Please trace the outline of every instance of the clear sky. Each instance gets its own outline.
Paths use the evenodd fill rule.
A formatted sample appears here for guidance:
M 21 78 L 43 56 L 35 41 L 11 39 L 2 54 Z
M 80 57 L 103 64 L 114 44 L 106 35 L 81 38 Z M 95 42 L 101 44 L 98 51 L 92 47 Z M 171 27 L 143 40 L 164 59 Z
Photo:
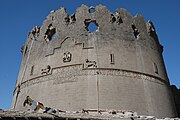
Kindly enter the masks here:
M 75 12 L 76 8 L 81 6 L 82 3 L 88 6 L 95 6 L 101 4 L 106 6 L 111 12 L 115 12 L 116 8 L 125 8 L 134 16 L 138 13 L 142 14 L 146 21 L 150 19 L 154 24 L 159 37 L 160 43 L 164 46 L 164 50 L 163 54 L 166 67 L 171 84 L 174 84 L 180 87 L 180 51 L 180 0 L 0 0 L 0 55 L 0 109 L 8 109 L 10 108 L 13 95 L 13 92 L 18 74 L 19 69 L 21 62 L 21 47 L 25 42 L 28 34 L 35 25 L 41 26 L 43 21 L 50 12 L 52 10 L 56 10 L 64 6 L 70 15 Z

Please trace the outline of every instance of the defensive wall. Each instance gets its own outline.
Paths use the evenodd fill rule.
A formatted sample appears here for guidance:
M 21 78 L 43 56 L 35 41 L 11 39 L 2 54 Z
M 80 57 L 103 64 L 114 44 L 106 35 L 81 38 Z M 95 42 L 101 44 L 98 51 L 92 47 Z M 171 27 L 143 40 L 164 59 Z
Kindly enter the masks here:
M 72 111 L 86 109 L 105 109 L 126 110 L 135 111 L 140 114 L 147 115 L 153 115 L 157 117 L 176 117 L 176 112 L 166 71 L 162 55 L 163 48 L 160 44 L 154 27 L 151 21 L 145 22 L 144 18 L 139 14 L 133 16 L 124 9 L 117 9 L 117 13 L 111 13 L 106 7 L 101 5 L 94 7 L 88 7 L 83 5 L 77 9 L 74 14 L 69 15 L 64 8 L 51 12 L 40 27 L 35 26 L 29 34 L 26 42 L 22 49 L 22 63 L 20 69 L 18 78 L 14 92 L 14 97 L 12 105 L 12 108 L 16 110 L 26 110 L 29 108 L 24 108 L 22 103 L 27 95 L 43 103 L 48 106 L 65 110 Z M 96 31 L 90 32 L 88 28 L 90 24 L 95 24 L 97 27 Z

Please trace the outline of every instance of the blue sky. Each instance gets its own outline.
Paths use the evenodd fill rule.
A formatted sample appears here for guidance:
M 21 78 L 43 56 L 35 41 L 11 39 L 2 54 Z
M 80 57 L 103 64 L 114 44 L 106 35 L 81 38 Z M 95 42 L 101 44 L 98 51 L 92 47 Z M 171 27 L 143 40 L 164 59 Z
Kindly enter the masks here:
M 164 50 L 163 54 L 166 67 L 171 84 L 174 84 L 180 87 L 180 51 L 180 0 L 0 0 L 0 62 L 0 109 L 8 109 L 10 108 L 13 95 L 13 92 L 19 69 L 21 62 L 21 47 L 25 42 L 29 31 L 36 25 L 41 26 L 43 21 L 50 12 L 51 10 L 55 10 L 61 7 L 65 7 L 69 14 L 75 12 L 76 8 L 81 6 L 82 3 L 88 6 L 95 6 L 101 4 L 105 5 L 111 12 L 115 12 L 116 8 L 124 8 L 128 10 L 133 16 L 139 13 L 144 16 L 146 21 L 150 19 L 154 24 L 159 37 L 160 43 L 164 46 Z

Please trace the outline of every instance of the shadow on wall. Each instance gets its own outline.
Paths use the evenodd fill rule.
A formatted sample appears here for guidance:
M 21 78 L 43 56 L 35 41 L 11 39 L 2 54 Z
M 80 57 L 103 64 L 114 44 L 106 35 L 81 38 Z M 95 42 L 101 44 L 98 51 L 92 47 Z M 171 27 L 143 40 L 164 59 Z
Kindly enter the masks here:
M 178 89 L 175 85 L 171 85 L 171 87 L 174 98 L 175 103 L 178 116 L 179 118 L 180 116 L 180 89 Z

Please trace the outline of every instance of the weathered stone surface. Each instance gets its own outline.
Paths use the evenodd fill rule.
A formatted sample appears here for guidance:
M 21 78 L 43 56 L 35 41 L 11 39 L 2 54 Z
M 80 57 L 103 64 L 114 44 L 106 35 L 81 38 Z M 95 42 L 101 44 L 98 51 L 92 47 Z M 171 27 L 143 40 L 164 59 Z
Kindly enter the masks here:
M 174 98 L 176 108 L 178 115 L 179 118 L 180 116 L 180 89 L 179 89 L 174 85 L 171 86 L 171 87 Z
M 34 112 L 32 113 L 28 111 L 6 111 L 0 110 L 0 120 L 37 120 L 180 120 L 179 118 L 165 118 L 159 119 L 153 116 L 138 115 L 136 112 L 127 111 L 109 110 L 102 110 L 98 112 L 97 110 L 86 110 L 86 112 L 80 111 L 70 111 L 55 113 L 47 114 L 49 113 L 38 113 Z
M 115 14 L 111 13 L 105 6 L 100 5 L 92 8 L 82 5 L 73 15 L 69 16 L 64 7 L 49 14 L 41 27 L 35 27 L 29 34 L 25 46 L 22 50 L 23 54 L 22 62 L 14 94 L 12 108 L 16 110 L 26 110 L 29 108 L 25 108 L 21 105 L 27 95 L 32 96 L 35 100 L 43 102 L 46 105 L 51 107 L 58 108 L 68 111 L 78 111 L 84 109 L 110 109 L 130 111 L 135 111 L 140 114 L 151 115 L 158 117 L 176 117 L 176 112 L 170 91 L 170 87 L 162 56 L 162 47 L 159 43 L 155 29 L 151 21 L 146 24 L 143 17 L 139 14 L 133 17 L 124 9 L 118 9 Z M 89 24 L 93 22 L 98 27 L 94 32 L 90 32 L 88 28 Z

